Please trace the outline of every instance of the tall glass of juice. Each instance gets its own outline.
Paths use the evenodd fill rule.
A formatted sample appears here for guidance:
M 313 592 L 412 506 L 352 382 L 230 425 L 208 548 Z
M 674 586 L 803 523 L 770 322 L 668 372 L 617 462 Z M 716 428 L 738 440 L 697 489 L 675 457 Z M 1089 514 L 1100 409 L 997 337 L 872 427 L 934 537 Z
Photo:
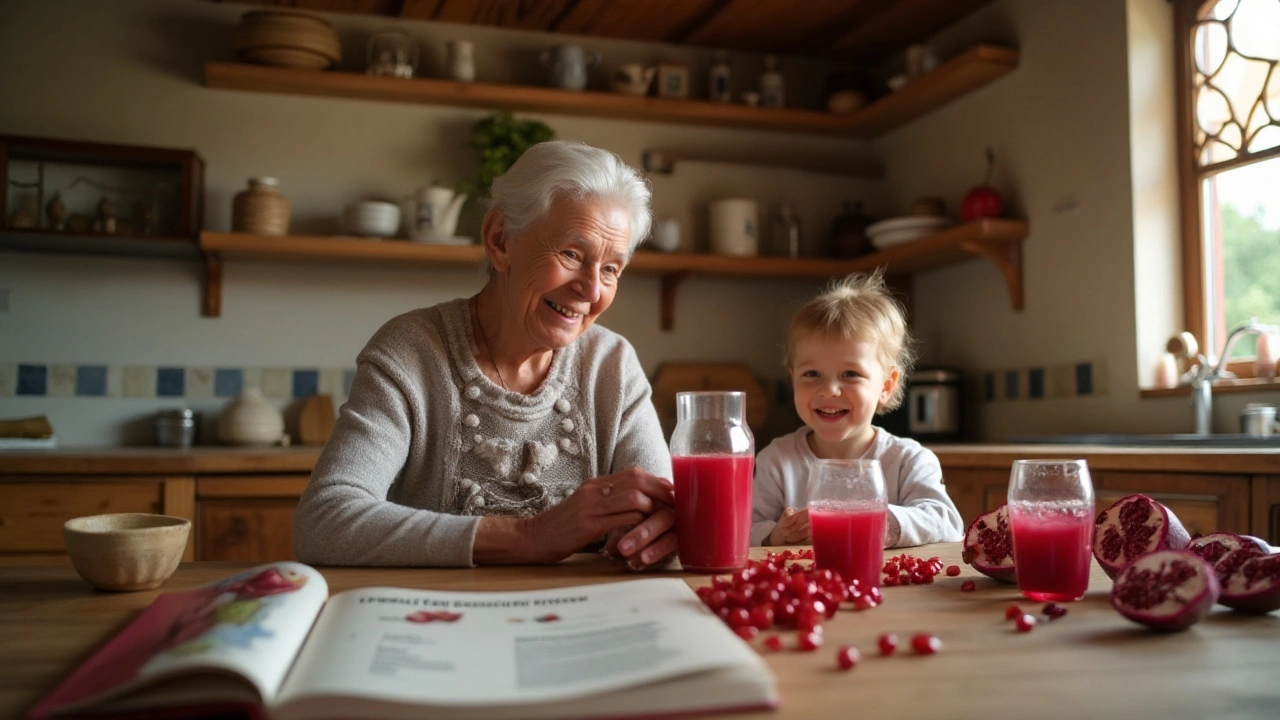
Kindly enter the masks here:
M 677 394 L 677 425 L 671 437 L 678 556 L 684 570 L 716 574 L 746 567 L 750 543 L 754 454 L 754 439 L 745 421 L 746 395 L 742 392 L 682 392 Z
M 1086 460 L 1019 460 L 1014 462 L 1009 485 L 1008 502 L 1018 587 L 1023 595 L 1036 601 L 1073 601 L 1082 598 L 1088 589 L 1095 522 L 1094 509 L 1094 492 Z
M 879 587 L 880 570 L 883 564 L 883 549 L 887 518 L 887 498 L 883 474 L 878 460 L 820 459 L 810 467 L 810 497 L 808 507 L 817 568 L 834 570 L 847 582 L 858 581 L 861 590 Z

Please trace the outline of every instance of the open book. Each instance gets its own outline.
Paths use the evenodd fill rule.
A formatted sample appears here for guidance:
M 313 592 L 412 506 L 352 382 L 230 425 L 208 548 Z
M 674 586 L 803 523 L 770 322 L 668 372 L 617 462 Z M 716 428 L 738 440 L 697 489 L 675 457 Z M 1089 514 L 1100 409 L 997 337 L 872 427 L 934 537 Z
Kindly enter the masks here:
M 259 567 L 196 589 L 164 594 L 31 710 L 29 718 L 125 716 L 181 717 L 244 715 L 282 720 L 339 717 L 440 719 L 622 717 L 775 707 L 777 696 L 773 675 L 760 657 L 707 610 L 682 579 L 656 578 L 548 590 L 505 592 L 458 592 L 376 587 L 349 590 L 330 597 L 323 575 L 307 565 L 284 562 Z

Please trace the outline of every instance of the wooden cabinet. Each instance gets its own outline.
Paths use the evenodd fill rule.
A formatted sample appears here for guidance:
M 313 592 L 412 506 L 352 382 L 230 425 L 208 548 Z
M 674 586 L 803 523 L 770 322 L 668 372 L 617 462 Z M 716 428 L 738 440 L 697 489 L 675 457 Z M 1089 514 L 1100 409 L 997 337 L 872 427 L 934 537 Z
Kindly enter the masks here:
M 1260 475 L 1253 478 L 1252 487 L 1252 533 L 1267 540 L 1271 545 L 1280 546 L 1280 475 Z
M 265 562 L 296 559 L 293 550 L 294 508 L 309 479 L 307 475 L 274 475 L 268 476 L 210 477 L 198 479 L 196 489 L 198 512 L 198 555 L 201 560 Z

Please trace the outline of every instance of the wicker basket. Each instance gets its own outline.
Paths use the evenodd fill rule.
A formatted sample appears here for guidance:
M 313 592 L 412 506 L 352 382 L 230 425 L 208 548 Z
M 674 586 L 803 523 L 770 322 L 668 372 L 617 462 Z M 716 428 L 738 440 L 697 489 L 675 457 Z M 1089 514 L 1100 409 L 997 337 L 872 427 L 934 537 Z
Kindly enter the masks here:
M 263 64 L 304 69 L 326 69 L 341 60 L 340 44 L 331 24 L 322 18 L 300 13 L 270 10 L 250 12 L 243 15 L 235 33 L 235 52 L 241 59 Z
M 249 178 L 249 187 L 236 195 L 233 202 L 232 232 L 240 232 L 260 235 L 283 236 L 288 234 L 290 215 L 290 206 L 288 200 L 279 192 L 276 179 L 268 177 Z

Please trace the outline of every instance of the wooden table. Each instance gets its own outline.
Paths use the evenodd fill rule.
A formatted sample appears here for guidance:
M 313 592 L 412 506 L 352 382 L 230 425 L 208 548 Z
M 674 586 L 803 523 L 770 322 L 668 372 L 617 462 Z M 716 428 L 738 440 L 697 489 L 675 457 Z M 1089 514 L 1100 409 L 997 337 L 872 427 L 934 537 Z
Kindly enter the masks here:
M 1280 613 L 1248 617 L 1219 606 L 1211 616 L 1184 633 L 1155 634 L 1122 618 L 1109 605 L 1110 580 L 1095 566 L 1087 598 L 1069 605 L 1069 614 L 1023 635 L 1004 619 L 1004 608 L 1013 601 L 1038 614 L 1041 605 L 1022 600 L 1014 587 L 993 582 L 963 565 L 960 577 L 939 576 L 935 584 L 884 588 L 885 604 L 865 612 L 842 611 L 825 625 L 826 645 L 814 653 L 764 651 L 761 637 L 754 641 L 777 675 L 783 700 L 777 713 L 755 713 L 751 717 L 814 720 L 855 714 L 880 720 L 896 718 L 1161 718 L 1280 718 Z M 67 567 L 0 568 L 0 718 L 18 717 L 156 597 L 157 591 L 120 594 L 96 593 Z M 582 555 L 550 567 L 493 567 L 470 569 L 323 569 L 332 592 L 368 585 L 464 590 L 516 590 L 615 581 L 633 576 L 598 556 Z M 231 563 L 183 564 L 163 589 L 173 590 L 210 582 L 248 566 Z M 911 633 L 931 631 L 945 643 L 941 654 L 922 658 L 905 649 Z M 862 650 L 863 663 L 848 673 L 835 670 L 835 649 L 850 642 Z M 949 564 L 959 564 L 959 545 L 949 544 L 895 551 L 923 557 L 939 556 Z M 876 654 L 876 637 L 890 631 L 902 638 L 899 654 L 885 659 Z M 707 576 L 683 575 L 693 587 L 710 582 Z M 960 592 L 961 581 L 977 578 L 977 591 Z M 795 632 L 782 632 L 788 647 L 794 646 Z

